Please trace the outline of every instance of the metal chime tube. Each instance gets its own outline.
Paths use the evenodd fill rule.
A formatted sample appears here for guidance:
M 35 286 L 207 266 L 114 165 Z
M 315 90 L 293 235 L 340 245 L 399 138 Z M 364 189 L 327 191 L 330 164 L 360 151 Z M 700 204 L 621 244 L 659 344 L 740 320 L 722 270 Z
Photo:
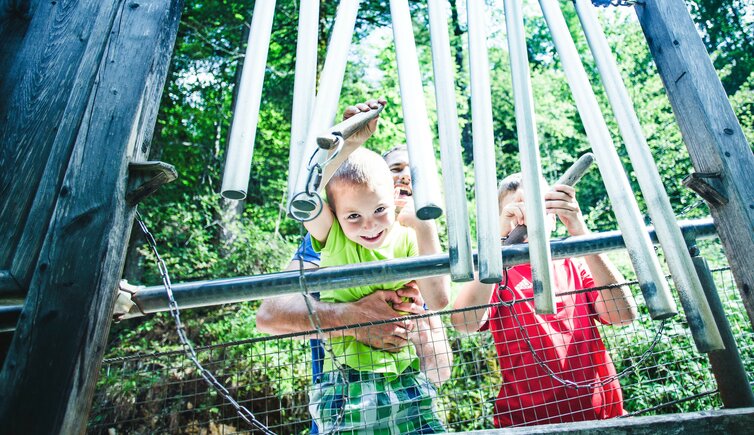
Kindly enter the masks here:
M 291 201 L 294 192 L 296 180 L 300 171 L 304 142 L 314 105 L 316 90 L 317 50 L 319 15 L 319 0 L 300 1 L 293 98 L 291 120 L 291 134 L 289 154 L 289 164 L 287 196 L 287 204 Z
M 468 28 L 470 68 L 471 101 L 475 181 L 475 190 L 477 206 L 478 268 L 480 281 L 486 283 L 499 283 L 502 279 L 502 264 L 498 207 L 497 200 L 497 187 L 492 119 L 490 73 L 486 43 L 484 2 L 476 0 L 467 0 Z
M 225 198 L 235 200 L 243 200 L 246 196 L 252 159 L 267 57 L 275 8 L 275 0 L 256 2 L 253 14 L 251 27 L 240 80 L 231 128 L 221 191 Z
M 407 0 L 390 0 L 390 7 L 394 37 L 406 138 L 412 179 L 412 194 L 417 217 L 424 220 L 438 218 L 442 213 L 441 199 L 435 157 L 424 96 L 410 13 Z
M 557 0 L 539 0 L 546 21 L 550 30 L 586 132 L 593 150 L 618 223 L 622 231 L 626 236 L 626 244 L 643 294 L 652 318 L 657 320 L 667 318 L 677 314 L 676 307 L 644 226 L 637 202 L 632 193 L 631 188 L 614 146 L 612 139 L 568 28 Z
M 535 308 L 538 314 L 555 314 L 555 298 L 552 290 L 553 284 L 550 267 L 551 259 L 549 244 L 549 232 L 546 221 L 543 193 L 546 189 L 542 184 L 541 160 L 535 122 L 534 105 L 530 79 L 521 0 L 504 0 L 504 7 L 511 69 L 516 121 L 525 198 L 526 222 L 529 238 L 530 259 Z
M 465 183 L 461 153 L 455 92 L 454 65 L 452 61 L 448 30 L 446 0 L 428 0 L 431 43 L 439 133 L 440 140 L 448 227 L 448 239 L 451 279 L 456 282 L 473 280 L 473 264 Z
M 320 75 L 320 81 L 311 116 L 300 157 L 299 169 L 298 174 L 289 174 L 297 177 L 293 194 L 306 191 L 308 179 L 307 167 L 311 156 L 317 151 L 318 147 L 316 140 L 318 134 L 332 125 L 336 113 L 352 38 L 360 0 L 341 0 L 337 10 L 335 23 L 328 47 L 324 65 Z M 326 153 L 318 153 L 322 156 L 319 162 L 323 162 Z M 291 209 L 291 203 L 287 209 Z
M 593 8 L 588 0 L 575 0 L 576 9 L 589 45 L 600 73 L 601 79 L 614 112 L 651 218 L 653 222 L 675 285 L 679 292 L 680 299 L 698 350 L 704 352 L 723 349 L 724 345 L 706 298 L 702 285 L 677 222 L 665 189 L 643 133 L 631 99 L 620 74 L 619 70 Z

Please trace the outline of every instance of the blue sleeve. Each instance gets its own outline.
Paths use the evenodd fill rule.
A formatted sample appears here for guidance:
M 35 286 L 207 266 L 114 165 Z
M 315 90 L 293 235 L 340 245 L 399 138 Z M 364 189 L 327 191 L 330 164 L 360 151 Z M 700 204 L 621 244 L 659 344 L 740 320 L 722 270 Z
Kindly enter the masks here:
M 293 260 L 299 260 L 299 258 L 304 261 L 319 265 L 320 259 L 320 254 L 314 251 L 311 240 L 311 237 L 309 233 L 307 233 L 304 238 L 303 242 L 299 246 L 292 259 Z

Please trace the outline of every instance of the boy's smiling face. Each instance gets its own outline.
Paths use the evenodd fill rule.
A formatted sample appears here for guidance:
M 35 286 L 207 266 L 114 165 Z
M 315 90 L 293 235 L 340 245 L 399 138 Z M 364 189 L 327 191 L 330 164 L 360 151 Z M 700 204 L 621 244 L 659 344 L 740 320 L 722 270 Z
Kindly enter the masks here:
M 395 220 L 395 196 L 393 184 L 384 182 L 372 185 L 338 182 L 332 190 L 334 197 L 335 209 L 334 213 L 347 238 L 368 249 L 373 249 L 381 247 L 390 231 Z

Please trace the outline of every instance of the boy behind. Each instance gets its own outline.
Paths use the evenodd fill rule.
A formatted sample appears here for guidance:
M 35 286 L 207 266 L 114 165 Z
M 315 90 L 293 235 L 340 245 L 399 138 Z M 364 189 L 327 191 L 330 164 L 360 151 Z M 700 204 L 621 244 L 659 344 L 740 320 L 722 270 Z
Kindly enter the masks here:
M 342 397 L 346 382 L 329 354 L 325 360 L 321 382 L 313 387 L 310 403 L 310 411 L 322 432 L 362 430 L 398 430 L 402 433 L 426 433 L 445 432 L 432 403 L 437 392 L 419 369 L 419 361 L 412 345 L 391 352 L 374 349 L 348 336 L 329 339 L 333 354 L 348 373 L 349 397 Z M 374 152 L 362 148 L 353 152 L 335 173 L 326 187 L 328 204 L 319 216 L 304 224 L 311 235 L 314 249 L 321 251 L 321 266 L 332 266 L 407 257 L 439 252 L 439 242 L 434 222 L 416 219 L 412 202 L 408 200 L 396 220 L 396 194 L 391 173 L 383 159 Z M 408 280 L 322 292 L 320 300 L 330 302 L 352 302 L 381 289 L 397 290 L 405 286 Z M 421 294 L 430 309 L 437 310 L 448 304 L 449 285 L 443 276 L 417 280 Z M 347 408 L 341 420 L 337 418 L 343 405 Z

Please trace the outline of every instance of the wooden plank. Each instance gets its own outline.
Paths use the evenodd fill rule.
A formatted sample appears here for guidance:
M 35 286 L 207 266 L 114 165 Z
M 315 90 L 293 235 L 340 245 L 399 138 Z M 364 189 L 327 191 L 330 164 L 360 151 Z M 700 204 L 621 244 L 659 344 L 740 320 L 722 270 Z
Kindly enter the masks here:
M 720 173 L 722 193 L 729 201 L 724 204 L 710 204 L 710 209 L 734 277 L 751 322 L 754 326 L 754 266 L 754 206 L 754 155 L 749 145 L 683 0 L 648 0 L 635 6 L 636 11 L 656 64 L 663 81 L 677 121 L 696 172 L 703 173 Z
M 38 261 L 35 266 L 24 308 L 0 378 L 0 419 L 9 433 L 83 433 L 109 328 L 116 287 L 122 268 L 133 212 L 124 202 L 129 158 L 144 158 L 149 148 L 137 142 L 153 126 L 177 30 L 183 0 L 142 0 L 121 3 L 93 89 L 70 157 Z M 62 64 L 56 68 L 69 68 Z
M 16 56 L 23 41 L 33 14 L 33 9 L 30 0 L 0 0 L 0 41 L 3 41 L 0 45 L 0 84 L 7 79 L 6 72 L 8 66 L 13 65 L 13 60 Z
M 636 435 L 675 434 L 743 434 L 750 433 L 754 423 L 754 408 L 742 408 L 731 410 L 718 410 L 640 417 L 618 418 L 606 420 L 577 422 L 491 430 L 478 431 L 472 432 L 477 435 L 486 434 L 557 434 L 561 433 L 576 434 L 621 435 L 627 434 Z
M 18 282 L 8 270 L 0 270 L 0 297 L 4 298 L 7 297 L 13 297 L 20 296 L 24 293 L 21 288 Z
M 23 288 L 27 288 L 31 270 L 38 254 L 73 144 L 78 126 L 82 122 L 82 118 L 118 5 L 125 0 L 88 0 L 77 2 L 37 2 L 22 46 L 10 65 L 6 65 L 0 88 L 0 95 L 6 96 L 0 104 L 0 142 L 4 158 L 0 161 L 0 268 L 9 269 Z M 16 250 L 25 232 L 26 238 L 22 243 L 22 249 Z

